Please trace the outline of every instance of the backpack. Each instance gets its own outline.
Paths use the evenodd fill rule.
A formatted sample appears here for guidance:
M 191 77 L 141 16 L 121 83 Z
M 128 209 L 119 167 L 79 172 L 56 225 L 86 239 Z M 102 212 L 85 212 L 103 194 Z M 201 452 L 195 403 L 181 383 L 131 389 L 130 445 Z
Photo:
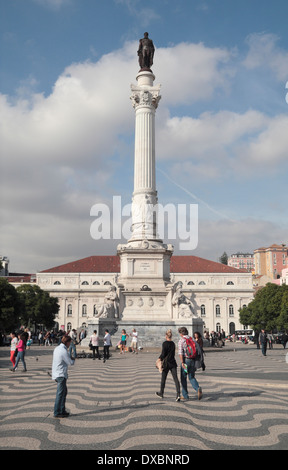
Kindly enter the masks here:
M 189 338 L 185 338 L 186 344 L 186 357 L 190 359 L 195 359 L 197 356 L 196 344 L 195 343 L 191 337 L 187 337 Z

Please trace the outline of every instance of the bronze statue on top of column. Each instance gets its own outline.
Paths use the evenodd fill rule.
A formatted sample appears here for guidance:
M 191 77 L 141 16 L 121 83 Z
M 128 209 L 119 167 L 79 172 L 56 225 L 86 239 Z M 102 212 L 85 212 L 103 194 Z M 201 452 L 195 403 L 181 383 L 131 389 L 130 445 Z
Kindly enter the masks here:
M 153 64 L 153 59 L 155 50 L 153 42 L 148 36 L 147 32 L 144 33 L 144 38 L 140 39 L 139 42 L 139 48 L 137 52 L 138 54 L 139 60 L 140 70 L 150 70 L 150 69 Z

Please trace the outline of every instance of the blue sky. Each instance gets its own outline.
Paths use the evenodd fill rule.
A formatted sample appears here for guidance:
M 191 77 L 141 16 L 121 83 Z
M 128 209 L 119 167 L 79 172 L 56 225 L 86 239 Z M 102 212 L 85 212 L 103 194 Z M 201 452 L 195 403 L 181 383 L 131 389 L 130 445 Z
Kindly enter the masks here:
M 288 74 L 287 0 L 241 0 L 145 0 L 0 0 L 0 77 L 1 201 L 0 205 L 1 229 L 0 254 L 10 258 L 10 271 L 34 272 L 89 255 L 115 253 L 119 240 L 93 240 L 90 235 L 91 218 L 90 209 L 96 203 L 112 204 L 113 195 L 122 195 L 124 205 L 130 202 L 133 189 L 134 113 L 130 100 L 130 84 L 135 83 L 138 70 L 137 46 L 139 40 L 147 30 L 156 47 L 153 69 L 157 83 L 161 84 L 161 99 L 156 115 L 157 190 L 160 204 L 199 204 L 199 244 L 191 254 L 215 260 L 224 252 L 250 251 L 274 243 L 288 243 L 287 192 L 288 105 L 286 101 Z M 177 241 L 172 240 L 177 254 L 189 254 L 179 251 Z

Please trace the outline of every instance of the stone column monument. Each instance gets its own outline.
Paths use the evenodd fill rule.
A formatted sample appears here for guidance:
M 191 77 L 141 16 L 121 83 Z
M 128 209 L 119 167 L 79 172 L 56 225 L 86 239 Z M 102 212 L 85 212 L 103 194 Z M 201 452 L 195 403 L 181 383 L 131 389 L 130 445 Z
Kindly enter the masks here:
M 170 276 L 170 261 L 173 251 L 173 246 L 164 244 L 157 234 L 157 205 L 158 201 L 156 186 L 155 155 L 155 115 L 160 99 L 160 85 L 154 85 L 155 77 L 151 69 L 155 51 L 153 42 L 145 32 L 144 38 L 140 39 L 138 52 L 140 69 L 136 77 L 137 85 L 131 85 L 131 100 L 135 113 L 134 187 L 132 199 L 132 234 L 126 244 L 118 245 L 117 252 L 120 259 L 120 273 L 117 280 L 117 291 L 118 297 L 117 314 L 110 314 L 107 307 L 103 308 L 97 319 L 89 327 L 89 335 L 95 327 L 101 336 L 107 327 L 111 333 L 117 335 L 124 328 L 129 334 L 135 327 L 145 346 L 161 346 L 167 328 L 172 328 L 176 335 L 178 326 L 186 326 L 190 333 L 196 320 L 187 300 L 178 286 L 173 286 Z
M 135 141 L 134 164 L 134 188 L 132 200 L 132 234 L 126 245 L 118 245 L 118 254 L 120 258 L 120 275 L 118 279 L 118 285 L 122 287 L 120 302 L 121 321 L 135 320 L 147 321 L 166 320 L 171 319 L 170 278 L 170 259 L 173 252 L 173 245 L 165 245 L 159 238 L 157 234 L 157 206 L 158 202 L 156 186 L 155 155 L 155 116 L 160 98 L 160 85 L 154 85 L 155 76 L 150 68 L 153 62 L 154 52 L 153 41 L 148 38 L 148 33 L 144 33 L 144 38 L 140 40 L 138 52 L 140 69 L 136 77 L 137 85 L 131 85 L 131 97 L 132 105 L 135 111 Z

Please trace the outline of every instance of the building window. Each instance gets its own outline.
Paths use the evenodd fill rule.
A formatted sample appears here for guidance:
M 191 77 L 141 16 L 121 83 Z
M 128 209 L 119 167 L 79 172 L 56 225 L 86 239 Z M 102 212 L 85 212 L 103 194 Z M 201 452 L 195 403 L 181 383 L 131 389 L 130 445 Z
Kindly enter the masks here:
M 90 284 L 86 281 L 83 281 L 81 285 L 88 285 Z
M 218 303 L 216 306 L 216 317 L 219 317 L 221 313 L 220 310 L 220 306 Z
M 216 325 L 216 332 L 221 332 L 221 325 L 222 324 L 218 323 Z
M 234 282 L 230 281 L 229 282 L 228 280 L 227 285 L 234 285 Z
M 104 285 L 112 285 L 110 281 L 106 281 L 105 283 L 104 281 Z
M 87 316 L 87 306 L 88 305 L 84 304 L 82 306 L 82 316 Z
M 206 311 L 205 306 L 203 303 L 201 306 L 201 317 L 205 317 L 206 315 Z
M 67 330 L 68 332 L 72 330 L 72 325 L 69 321 L 67 324 Z
M 93 307 L 93 314 L 95 317 L 98 313 L 97 307 L 95 304 Z
M 232 321 L 229 325 L 229 334 L 231 335 L 235 333 L 235 323 L 233 322 Z
M 97 281 L 95 281 L 94 280 L 93 285 L 99 285 L 101 284 Z
M 229 306 L 229 316 L 232 317 L 234 316 L 234 308 L 232 304 L 230 305 Z
M 67 316 L 72 316 L 72 304 L 68 304 L 67 309 Z
M 200 280 L 199 285 L 205 285 L 207 284 L 203 281 L 201 281 Z
M 55 280 L 54 285 L 60 285 L 62 284 L 58 281 L 56 281 Z
M 195 285 L 193 281 L 190 281 L 186 284 L 189 285 Z

